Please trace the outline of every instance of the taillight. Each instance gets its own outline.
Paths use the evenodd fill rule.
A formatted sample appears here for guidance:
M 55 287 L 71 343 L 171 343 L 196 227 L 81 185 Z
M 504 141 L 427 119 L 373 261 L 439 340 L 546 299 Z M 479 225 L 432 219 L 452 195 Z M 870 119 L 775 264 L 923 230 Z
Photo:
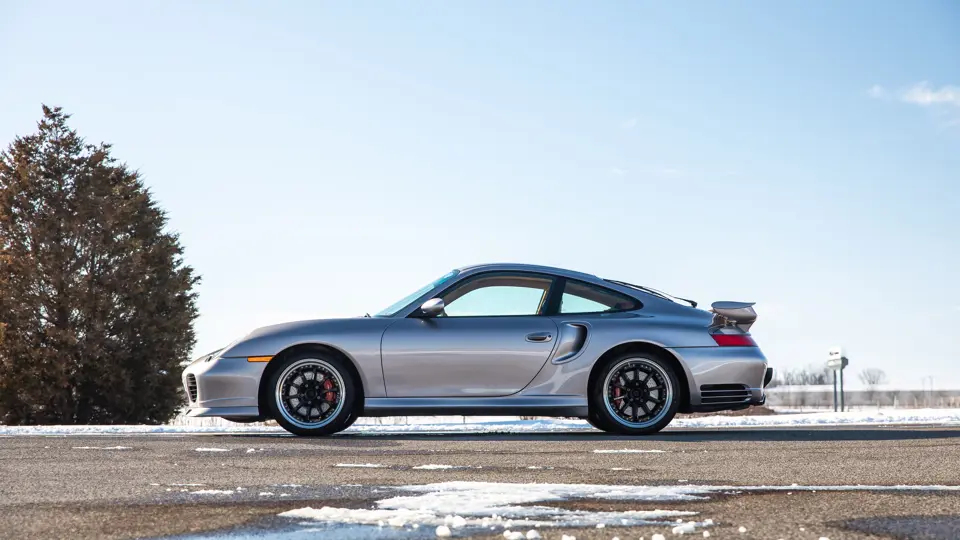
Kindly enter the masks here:
M 729 346 L 754 347 L 758 345 L 749 334 L 711 334 L 718 346 Z

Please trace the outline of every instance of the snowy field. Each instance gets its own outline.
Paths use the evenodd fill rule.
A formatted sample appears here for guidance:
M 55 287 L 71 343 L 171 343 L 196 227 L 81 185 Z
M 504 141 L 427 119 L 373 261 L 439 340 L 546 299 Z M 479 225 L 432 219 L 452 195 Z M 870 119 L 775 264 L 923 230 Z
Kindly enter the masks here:
M 751 428 L 778 427 L 852 426 L 938 425 L 943 426 L 960 426 L 960 409 L 888 409 L 882 410 L 847 412 L 842 413 L 826 412 L 770 415 L 766 416 L 714 416 L 675 419 L 667 429 Z M 516 417 L 394 417 L 390 418 L 362 418 L 344 434 L 383 435 L 414 433 L 517 433 L 521 434 L 582 432 L 595 430 L 586 421 L 578 420 L 545 418 L 532 420 L 522 420 Z M 281 427 L 261 424 L 237 424 L 218 419 L 193 419 L 183 418 L 171 424 L 155 426 L 138 425 L 86 426 L 0 426 L 0 436 L 31 435 L 43 435 L 179 433 L 286 433 Z

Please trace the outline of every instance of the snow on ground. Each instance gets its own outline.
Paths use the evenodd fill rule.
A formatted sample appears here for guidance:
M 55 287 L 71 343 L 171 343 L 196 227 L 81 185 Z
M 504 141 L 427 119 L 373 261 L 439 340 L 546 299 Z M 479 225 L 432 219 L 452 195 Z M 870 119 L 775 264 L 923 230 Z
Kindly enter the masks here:
M 667 452 L 663 450 L 651 449 L 594 449 L 593 453 L 605 454 L 624 453 L 664 453 Z
M 690 494 L 700 492 L 693 486 L 675 487 L 643 486 L 630 487 L 614 486 L 552 484 L 509 484 L 478 482 L 446 482 L 434 484 L 403 486 L 397 490 L 409 493 L 377 501 L 377 509 L 357 509 L 326 507 L 316 509 L 307 507 L 283 513 L 279 516 L 318 521 L 331 524 L 352 524 L 402 527 L 414 525 L 434 527 L 445 526 L 452 529 L 497 527 L 502 528 L 552 526 L 594 526 L 599 523 L 616 525 L 668 524 L 667 519 L 693 515 L 695 513 L 679 510 L 640 510 L 620 512 L 601 512 L 566 509 L 554 506 L 539 506 L 534 503 L 562 501 L 575 498 L 624 499 L 651 501 L 679 501 L 701 498 Z
M 847 425 L 906 425 L 913 424 L 960 425 L 960 409 L 887 409 L 881 410 L 846 412 L 825 412 L 760 416 L 711 416 L 675 419 L 667 429 L 820 426 Z M 418 432 L 435 433 L 539 433 L 589 431 L 594 429 L 586 421 L 580 420 L 546 418 L 531 420 L 522 420 L 515 417 L 398 417 L 386 419 L 364 418 L 345 432 L 372 435 Z M 287 433 L 278 426 L 240 424 L 221 421 L 219 425 L 192 425 L 186 424 L 153 426 L 137 425 L 75 426 L 0 426 L 0 436 L 31 435 L 75 435 L 217 433 Z
M 567 509 L 556 503 L 579 499 L 633 501 L 637 503 L 677 502 L 701 500 L 720 493 L 733 495 L 753 491 L 959 491 L 960 486 L 725 486 L 697 485 L 631 486 L 575 484 L 503 483 L 453 481 L 421 485 L 398 486 L 399 495 L 377 501 L 374 509 L 359 509 L 330 507 L 316 508 L 306 507 L 278 514 L 282 517 L 319 522 L 331 526 L 348 525 L 402 528 L 418 527 L 473 530 L 492 529 L 511 530 L 545 527 L 607 527 L 643 525 L 672 525 L 674 534 L 692 533 L 713 524 L 713 520 L 685 521 L 681 518 L 697 515 L 681 509 L 663 510 L 655 508 L 617 512 L 588 511 Z M 549 507 L 537 503 L 552 503 Z

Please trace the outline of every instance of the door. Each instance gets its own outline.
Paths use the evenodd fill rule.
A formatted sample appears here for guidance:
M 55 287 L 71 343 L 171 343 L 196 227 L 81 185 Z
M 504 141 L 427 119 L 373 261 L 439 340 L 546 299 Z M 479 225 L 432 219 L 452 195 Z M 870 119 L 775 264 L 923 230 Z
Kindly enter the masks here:
M 493 272 L 467 278 L 440 294 L 446 306 L 443 314 L 433 318 L 404 318 L 389 326 L 383 335 L 381 348 L 383 369 L 388 397 L 487 397 L 511 395 L 525 387 L 536 375 L 549 358 L 556 342 L 557 328 L 553 321 L 542 315 L 553 281 L 552 277 L 525 273 Z

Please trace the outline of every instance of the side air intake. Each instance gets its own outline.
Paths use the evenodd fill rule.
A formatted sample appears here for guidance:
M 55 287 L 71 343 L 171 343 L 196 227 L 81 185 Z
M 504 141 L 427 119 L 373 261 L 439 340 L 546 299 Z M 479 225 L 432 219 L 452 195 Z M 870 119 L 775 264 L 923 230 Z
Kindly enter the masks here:
M 705 405 L 732 405 L 741 404 L 751 399 L 751 392 L 745 385 L 737 384 L 713 384 L 700 386 L 701 394 L 701 402 Z

